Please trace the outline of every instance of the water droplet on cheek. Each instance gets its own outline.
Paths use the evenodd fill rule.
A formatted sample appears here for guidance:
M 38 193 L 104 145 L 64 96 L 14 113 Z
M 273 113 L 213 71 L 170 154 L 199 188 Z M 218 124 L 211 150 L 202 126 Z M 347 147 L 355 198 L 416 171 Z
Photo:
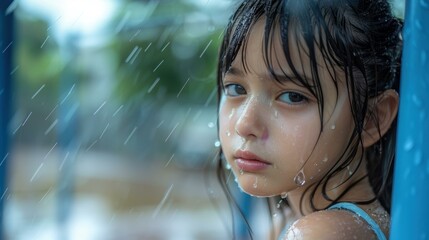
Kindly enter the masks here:
M 239 174 L 241 175 L 245 174 L 244 173 L 243 169 L 239 169 Z
M 335 130 L 336 126 L 334 123 L 331 127 L 331 130 Z
M 304 185 L 306 181 L 305 176 L 303 169 L 302 168 L 294 178 L 294 180 L 295 184 L 299 186 L 303 186 Z
M 276 109 L 274 112 L 274 117 L 277 118 L 278 116 L 278 111 Z
M 235 108 L 234 107 L 231 111 L 231 113 L 229 114 L 229 118 L 230 120 L 233 116 L 235 112 Z
M 226 131 L 226 134 L 227 136 L 231 136 L 231 133 L 228 131 Z
M 286 192 L 282 192 L 284 193 L 280 193 L 282 194 L 280 195 L 282 199 L 288 198 L 287 197 L 288 193 Z M 280 202 L 281 202 L 281 201 L 280 200 Z

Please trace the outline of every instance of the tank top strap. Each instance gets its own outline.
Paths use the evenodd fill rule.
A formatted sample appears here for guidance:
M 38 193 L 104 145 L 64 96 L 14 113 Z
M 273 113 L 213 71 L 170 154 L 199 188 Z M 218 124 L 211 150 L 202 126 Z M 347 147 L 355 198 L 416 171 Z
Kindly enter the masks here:
M 352 203 L 346 202 L 340 202 L 328 208 L 328 209 L 332 209 L 347 210 L 354 213 L 364 220 L 366 222 L 367 222 L 378 238 L 380 240 L 386 240 L 386 238 L 384 234 L 378 224 L 372 219 L 370 215 L 369 215 L 362 209 L 356 205 Z

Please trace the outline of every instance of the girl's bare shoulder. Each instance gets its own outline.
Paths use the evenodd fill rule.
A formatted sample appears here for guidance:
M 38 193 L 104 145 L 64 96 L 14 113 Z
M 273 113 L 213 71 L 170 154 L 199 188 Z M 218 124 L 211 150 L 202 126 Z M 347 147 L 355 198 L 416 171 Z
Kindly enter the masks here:
M 343 210 L 326 210 L 322 211 L 318 211 L 305 216 L 294 222 L 284 235 L 279 239 L 290 240 L 302 240 L 313 239 L 328 240 L 371 239 L 377 239 L 376 236 L 367 223 L 361 219 L 355 214 L 351 212 Z

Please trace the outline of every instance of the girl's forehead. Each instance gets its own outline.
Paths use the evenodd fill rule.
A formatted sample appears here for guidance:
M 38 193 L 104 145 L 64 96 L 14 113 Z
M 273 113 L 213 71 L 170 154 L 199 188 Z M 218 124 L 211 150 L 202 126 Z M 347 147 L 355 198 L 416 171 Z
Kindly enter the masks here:
M 302 34 L 300 34 L 298 28 L 293 28 L 289 29 L 287 42 L 288 46 L 285 50 L 283 45 L 285 40 L 282 40 L 280 31 L 278 24 L 267 34 L 265 27 L 265 17 L 261 17 L 251 26 L 246 38 L 244 38 L 239 51 L 231 66 L 235 69 L 241 69 L 245 72 L 252 72 L 265 75 L 272 70 L 279 75 L 289 76 L 294 79 L 298 75 L 303 78 L 311 79 L 312 70 L 311 69 L 311 61 L 308 52 L 308 48 L 304 42 Z M 318 66 L 323 67 L 324 59 L 319 59 L 322 55 L 318 53 L 316 60 Z M 268 34 L 268 41 L 264 38 Z M 291 59 L 289 64 L 287 58 Z

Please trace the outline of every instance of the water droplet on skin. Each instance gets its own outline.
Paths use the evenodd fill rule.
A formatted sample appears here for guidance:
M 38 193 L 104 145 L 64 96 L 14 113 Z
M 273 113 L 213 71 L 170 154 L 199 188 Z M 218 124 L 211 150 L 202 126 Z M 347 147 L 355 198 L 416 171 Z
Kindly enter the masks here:
M 279 117 L 278 116 L 278 111 L 276 110 L 275 109 L 274 114 L 275 118 Z
M 275 218 L 279 215 L 276 213 L 274 213 L 273 216 Z
M 229 170 L 231 169 L 231 165 L 228 163 L 226 163 L 225 168 Z
M 334 123 L 331 127 L 331 130 L 335 130 L 336 126 Z
M 256 176 L 255 181 L 253 184 L 253 187 L 256 188 L 258 187 L 258 179 Z
M 212 122 L 209 122 L 208 125 L 209 128 L 212 128 L 216 125 Z
M 228 131 L 226 131 L 226 134 L 227 136 L 231 136 L 231 133 Z
M 325 164 L 328 160 L 328 157 L 326 155 L 325 158 L 322 160 Z
M 305 174 L 304 173 L 302 168 L 294 178 L 294 180 L 295 184 L 299 186 L 303 186 L 305 183 L 306 182 L 305 178 Z
M 216 147 L 220 147 L 221 143 L 220 145 L 220 141 L 215 141 L 214 146 Z
M 287 198 L 288 193 L 287 192 L 283 192 L 282 194 L 281 192 L 281 198 L 283 199 Z
M 245 174 L 244 173 L 243 169 L 239 169 L 240 176 L 241 175 Z
M 231 113 L 229 114 L 229 118 L 230 120 L 233 116 L 235 112 L 235 108 L 234 107 L 231 111 Z

